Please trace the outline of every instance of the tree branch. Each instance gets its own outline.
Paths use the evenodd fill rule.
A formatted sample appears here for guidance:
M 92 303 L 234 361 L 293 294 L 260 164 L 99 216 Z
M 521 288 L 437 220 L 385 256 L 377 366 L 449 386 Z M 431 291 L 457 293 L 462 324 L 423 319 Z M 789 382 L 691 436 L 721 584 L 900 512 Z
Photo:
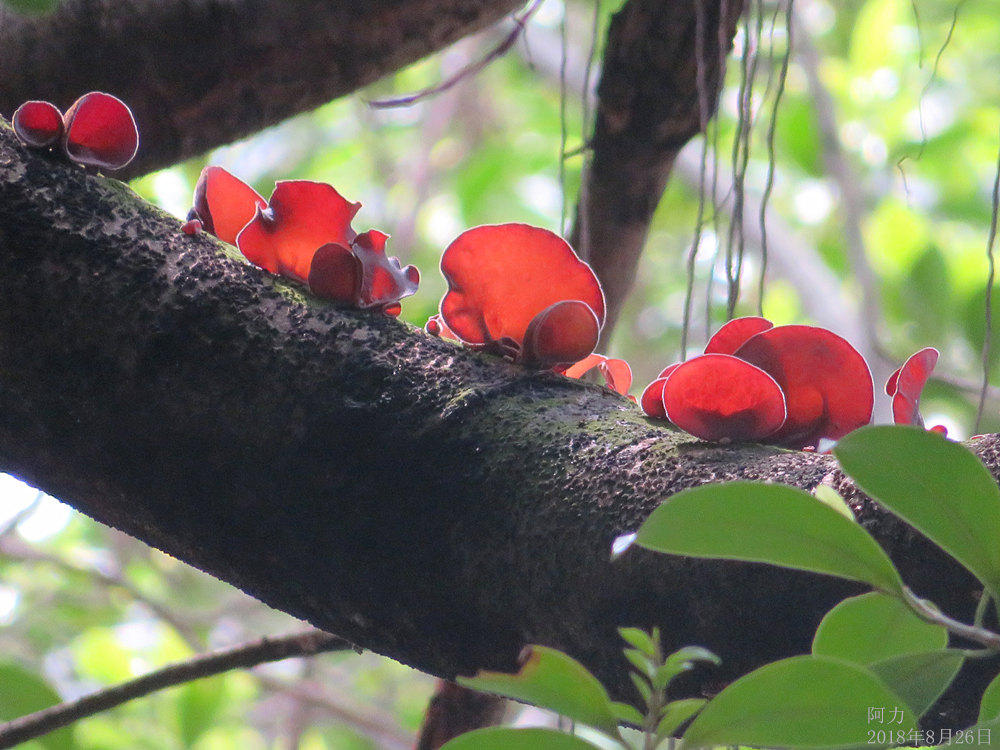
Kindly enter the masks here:
M 133 108 L 143 141 L 138 157 L 121 174 L 127 178 L 167 166 L 245 136 L 362 87 L 502 18 L 522 5 L 524 0 L 306 0 L 289 3 L 285 0 L 64 0 L 50 16 L 21 16 L 0 4 L 0 113 L 8 117 L 24 100 L 46 99 L 65 109 L 81 94 L 96 89 L 116 94 Z
M 268 662 L 350 648 L 351 644 L 335 636 L 315 630 L 277 638 L 264 638 L 258 641 L 198 656 L 188 661 L 166 667 L 130 681 L 89 694 L 73 701 L 53 706 L 0 724 L 0 748 L 10 748 L 41 736 L 79 720 L 116 707 L 130 701 L 170 687 L 235 669 L 252 667 Z
M 634 405 L 604 388 L 518 367 L 424 334 L 385 316 L 336 309 L 248 265 L 208 235 L 185 236 L 176 220 L 143 202 L 121 184 L 24 151 L 5 124 L 0 124 L 0 431 L 0 466 L 105 523 L 116 526 L 326 631 L 446 679 L 485 668 L 513 669 L 522 646 L 531 641 L 561 648 L 585 662 L 621 698 L 634 699 L 615 627 L 660 625 L 667 648 L 700 643 L 725 660 L 718 673 L 689 675 L 687 692 L 708 691 L 766 661 L 807 651 L 820 616 L 858 586 L 829 578 L 757 565 L 670 557 L 637 550 L 611 562 L 611 540 L 637 527 L 663 499 L 688 486 L 739 478 L 786 482 L 810 490 L 822 482 L 836 486 L 896 561 L 909 585 L 954 617 L 971 619 L 980 587 L 943 553 L 879 509 L 839 475 L 832 457 L 758 446 L 710 446 L 646 420 Z M 991 665 L 971 665 L 934 717 L 953 727 L 971 719 Z M 1000 437 L 990 436 L 972 445 L 996 476 L 1000 467 Z
M 605 336 L 609 335 L 632 284 L 652 219 L 681 146 L 701 131 L 715 109 L 724 70 L 723 63 L 743 6 L 743 0 L 669 0 L 629 0 L 614 17 L 609 30 L 598 96 L 592 159 L 581 194 L 586 196 L 585 205 L 579 204 L 570 242 L 581 250 L 601 280 L 606 295 L 608 309 Z M 703 36 L 700 45 L 696 41 L 700 25 Z M 695 50 L 705 52 L 700 64 Z M 723 41 L 727 48 L 720 54 Z

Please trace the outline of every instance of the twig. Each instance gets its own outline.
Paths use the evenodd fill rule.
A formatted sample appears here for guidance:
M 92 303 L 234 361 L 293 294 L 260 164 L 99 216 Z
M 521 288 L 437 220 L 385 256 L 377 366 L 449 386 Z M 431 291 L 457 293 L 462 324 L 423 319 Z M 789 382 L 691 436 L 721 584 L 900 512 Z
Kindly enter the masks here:
M 952 633 L 967 640 L 981 644 L 994 653 L 1000 649 L 1000 635 L 984 628 L 959 622 L 945 615 L 934 606 L 916 596 L 910 589 L 904 587 L 903 592 L 904 600 L 920 618 L 930 623 L 943 626 Z
M 985 295 L 985 327 L 982 353 L 983 377 L 976 417 L 974 431 L 979 432 L 985 404 L 987 390 L 989 386 L 990 362 L 990 355 L 992 339 L 992 292 L 995 276 L 994 246 L 997 234 L 998 216 L 1000 209 L 1000 152 L 998 158 L 992 194 L 992 207 L 991 220 L 987 245 L 988 274 Z
M 369 101 L 368 106 L 379 109 L 409 106 L 448 90 L 466 78 L 476 75 L 492 63 L 506 54 L 516 43 L 527 23 L 540 6 L 543 0 L 534 0 L 522 14 L 513 16 L 513 27 L 504 39 L 479 60 L 465 67 L 436 85 L 401 97 Z
M 265 638 L 238 646 L 198 656 L 188 661 L 172 665 L 127 682 L 86 695 L 76 700 L 53 706 L 18 718 L 0 725 L 0 750 L 31 740 L 79 720 L 113 708 L 163 689 L 239 668 L 246 668 L 284 659 L 352 648 L 351 644 L 336 636 L 315 629 L 279 638 Z
M 768 259 L 766 210 L 773 189 L 776 166 L 775 140 L 778 112 L 785 88 L 793 44 L 793 35 L 792 24 L 794 0 L 787 0 L 785 17 L 786 35 L 786 49 L 782 59 L 778 80 L 777 90 L 774 97 L 770 120 L 766 138 L 768 155 L 768 169 L 765 185 L 761 199 L 759 215 L 759 223 L 761 239 L 760 248 L 761 264 L 758 287 L 758 313 L 763 317 L 763 298 Z M 774 22 L 772 22 L 772 41 L 774 34 Z

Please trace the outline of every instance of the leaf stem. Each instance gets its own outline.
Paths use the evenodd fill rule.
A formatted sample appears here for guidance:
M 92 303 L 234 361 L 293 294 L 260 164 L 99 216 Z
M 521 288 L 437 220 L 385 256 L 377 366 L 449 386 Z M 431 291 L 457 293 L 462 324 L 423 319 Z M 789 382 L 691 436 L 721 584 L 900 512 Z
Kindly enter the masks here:
M 971 641 L 984 645 L 988 651 L 995 652 L 1000 651 L 1000 635 L 982 627 L 981 624 L 968 625 L 955 620 L 945 615 L 927 601 L 918 597 L 908 587 L 903 587 L 903 601 L 922 619 L 928 622 L 945 627 L 949 632 Z M 977 609 L 977 620 L 979 614 Z

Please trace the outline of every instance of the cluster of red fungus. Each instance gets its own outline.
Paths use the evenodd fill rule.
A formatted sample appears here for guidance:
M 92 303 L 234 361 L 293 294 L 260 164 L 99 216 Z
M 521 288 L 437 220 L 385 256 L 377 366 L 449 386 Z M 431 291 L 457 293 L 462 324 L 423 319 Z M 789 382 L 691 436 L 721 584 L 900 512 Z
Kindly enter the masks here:
M 631 372 L 626 362 L 592 354 L 598 343 L 605 316 L 605 301 L 601 286 L 590 266 L 579 258 L 567 242 L 550 231 L 524 224 L 512 223 L 477 227 L 462 233 L 445 249 L 440 266 L 449 288 L 440 303 L 440 313 L 428 320 L 426 331 L 457 340 L 469 347 L 499 355 L 531 368 L 553 370 L 577 378 L 596 367 L 611 387 L 624 395 L 631 384 Z
M 248 185 L 221 167 L 211 166 L 203 170 L 195 189 L 194 204 L 185 227 L 185 232 L 192 233 L 202 228 L 225 242 L 235 245 L 250 262 L 270 272 L 306 285 L 317 296 L 364 309 L 374 309 L 395 316 L 401 311 L 399 300 L 417 291 L 420 274 L 414 266 L 402 267 L 398 259 L 384 252 L 388 235 L 373 229 L 358 235 L 350 224 L 362 205 L 347 200 L 329 184 L 302 180 L 279 181 L 267 202 Z
M 865 360 L 847 341 L 826 329 L 802 325 L 773 326 L 772 322 L 756 316 L 730 320 L 709 340 L 704 354 L 667 367 L 643 392 L 640 403 L 647 416 L 665 420 L 699 438 L 714 441 L 758 441 L 796 449 L 819 448 L 823 441 L 834 441 L 871 421 L 874 399 L 872 376 Z M 909 359 L 887 382 L 886 392 L 893 397 L 894 422 L 923 425 L 919 413 L 919 396 L 937 358 L 937 350 L 926 348 Z
M 104 92 L 91 92 L 78 98 L 63 115 L 53 103 L 38 100 L 25 102 L 13 114 L 12 125 L 17 136 L 27 146 L 38 149 L 48 149 L 58 146 L 66 157 L 77 163 L 108 171 L 116 171 L 131 162 L 138 150 L 139 135 L 131 110 L 118 98 Z

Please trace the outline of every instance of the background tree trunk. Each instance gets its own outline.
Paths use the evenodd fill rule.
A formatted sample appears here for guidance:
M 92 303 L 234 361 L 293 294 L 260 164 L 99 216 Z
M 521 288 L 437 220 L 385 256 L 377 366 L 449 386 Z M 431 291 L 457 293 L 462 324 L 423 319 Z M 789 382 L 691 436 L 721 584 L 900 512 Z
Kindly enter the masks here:
M 337 309 L 250 266 L 210 237 L 183 235 L 176 220 L 144 203 L 121 184 L 23 150 L 6 124 L 0 126 L 0 300 L 0 459 L 4 468 L 105 523 L 116 526 L 280 609 L 373 650 L 447 679 L 482 668 L 511 669 L 524 643 L 555 645 L 582 660 L 619 696 L 632 696 L 615 627 L 661 625 L 668 649 L 695 642 L 717 651 L 725 661 L 721 670 L 691 675 L 688 691 L 710 690 L 766 661 L 806 651 L 816 624 L 831 605 L 860 587 L 834 579 L 757 565 L 667 557 L 637 550 L 612 563 L 609 544 L 617 535 L 634 529 L 661 501 L 685 487 L 731 479 L 768 479 L 811 489 L 823 481 L 841 490 L 917 591 L 957 616 L 969 616 L 979 588 L 953 561 L 863 497 L 837 471 L 832 457 L 757 446 L 713 447 L 648 421 L 632 403 L 600 387 L 523 369 L 434 338 L 388 317 Z M 952 727 L 972 719 L 987 672 L 981 663 L 959 680 L 932 719 Z M 1000 438 L 991 435 L 973 444 L 995 475 L 1000 467 Z

